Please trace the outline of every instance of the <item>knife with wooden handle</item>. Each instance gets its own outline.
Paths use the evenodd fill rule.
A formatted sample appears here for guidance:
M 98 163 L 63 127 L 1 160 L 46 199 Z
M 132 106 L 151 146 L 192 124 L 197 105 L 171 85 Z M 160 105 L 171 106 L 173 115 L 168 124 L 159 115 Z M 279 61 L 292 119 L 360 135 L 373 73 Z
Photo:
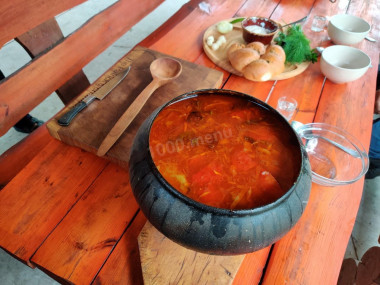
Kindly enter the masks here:
M 111 79 L 93 93 L 88 95 L 75 105 L 58 119 L 58 124 L 62 126 L 68 126 L 73 119 L 74 119 L 76 115 L 90 104 L 96 99 L 101 100 L 105 98 L 126 76 L 129 72 L 131 67 L 130 65 L 128 68 L 124 70 L 117 74 Z

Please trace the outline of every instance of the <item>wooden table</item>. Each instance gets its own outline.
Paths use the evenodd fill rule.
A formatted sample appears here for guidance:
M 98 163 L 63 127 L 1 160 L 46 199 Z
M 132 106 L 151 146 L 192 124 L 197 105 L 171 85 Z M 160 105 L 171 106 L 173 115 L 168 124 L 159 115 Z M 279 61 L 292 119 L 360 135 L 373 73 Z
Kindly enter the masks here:
M 50 138 L 44 148 L 0 193 L 0 246 L 16 258 L 32 266 L 37 266 L 61 282 L 71 282 L 77 284 L 137 284 L 142 283 L 137 237 L 146 220 L 139 210 L 131 192 L 127 172 L 119 166 L 80 149 Z M 343 128 L 358 138 L 368 150 L 370 138 L 379 52 L 380 33 L 377 24 L 380 20 L 375 0 L 353 1 L 343 0 L 332 3 L 327 0 L 271 0 L 267 1 L 249 0 L 209 0 L 212 15 L 202 12 L 198 7 L 199 1 L 191 1 L 155 32 L 139 45 L 201 65 L 221 70 L 207 58 L 202 49 L 202 33 L 211 25 L 221 20 L 241 16 L 260 15 L 289 23 L 309 13 L 309 17 L 303 28 L 313 47 L 330 45 L 326 33 L 313 33 L 310 29 L 313 16 L 347 13 L 363 17 L 372 24 L 371 36 L 378 40 L 377 44 L 366 41 L 356 45 L 371 57 L 373 67 L 359 80 L 346 84 L 337 85 L 324 78 L 320 72 L 319 63 L 312 65 L 301 75 L 284 81 L 256 83 L 224 72 L 222 88 L 244 92 L 275 106 L 278 98 L 289 93 L 299 102 L 299 111 L 295 119 L 304 123 L 313 122 L 323 122 Z M 289 284 L 336 284 L 346 247 L 354 224 L 362 193 L 364 179 L 347 186 L 328 188 L 313 184 L 306 210 L 294 228 L 274 245 L 253 253 L 247 254 L 234 280 L 234 284 Z

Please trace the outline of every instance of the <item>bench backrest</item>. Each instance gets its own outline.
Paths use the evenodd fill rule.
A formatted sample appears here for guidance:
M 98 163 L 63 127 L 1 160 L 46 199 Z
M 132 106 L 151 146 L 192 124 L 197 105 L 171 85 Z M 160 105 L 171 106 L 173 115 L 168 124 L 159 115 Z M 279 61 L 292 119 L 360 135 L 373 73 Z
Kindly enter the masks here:
M 0 136 L 4 134 L 18 121 L 54 91 L 59 90 L 58 94 L 78 94 L 89 85 L 81 69 L 107 48 L 144 17 L 156 8 L 164 0 L 120 0 L 93 17 L 72 34 L 64 38 L 54 18 L 57 15 L 85 1 L 79 0 L 60 1 L 56 0 L 47 1 L 39 0 L 15 0 L 13 1 L 4 1 L 0 7 L 0 48 L 10 40 L 15 39 L 26 49 L 33 59 L 30 63 L 4 80 L 0 81 Z M 64 104 L 71 99 L 63 96 Z

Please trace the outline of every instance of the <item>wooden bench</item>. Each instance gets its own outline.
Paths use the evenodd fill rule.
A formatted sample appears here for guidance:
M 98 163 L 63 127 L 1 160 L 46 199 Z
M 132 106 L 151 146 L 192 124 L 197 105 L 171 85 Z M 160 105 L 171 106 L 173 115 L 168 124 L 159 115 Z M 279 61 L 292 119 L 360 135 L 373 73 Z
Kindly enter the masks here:
M 59 1 L 55 0 L 47 2 L 39 0 L 28 1 L 22 0 L 14 0 L 6 3 L 0 7 L 0 48 L 9 41 L 14 39 L 25 49 L 32 59 L 30 63 L 0 82 L 0 136 L 4 135 L 11 127 L 53 92 L 56 92 L 65 105 L 87 88 L 90 84 L 82 69 L 86 65 L 113 43 L 144 17 L 156 8 L 164 0 L 121 0 L 94 16 L 76 31 L 65 38 L 60 28 L 54 17 L 59 14 L 86 1 L 83 0 Z M 44 125 L 37 131 L 10 149 L 0 157 L 0 188 L 8 182 L 34 157 L 50 138 Z

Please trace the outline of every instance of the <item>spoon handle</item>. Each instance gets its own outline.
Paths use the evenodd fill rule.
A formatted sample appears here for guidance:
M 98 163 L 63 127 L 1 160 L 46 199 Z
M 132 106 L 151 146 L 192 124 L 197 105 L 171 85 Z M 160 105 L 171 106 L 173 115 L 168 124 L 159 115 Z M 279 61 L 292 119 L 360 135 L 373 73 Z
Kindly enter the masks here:
M 376 42 L 376 39 L 373 38 L 369 36 L 366 36 L 365 39 L 371 42 Z
M 304 21 L 308 18 L 308 15 L 296 21 L 283 25 L 281 26 L 284 27 L 295 24 L 300 23 Z
M 157 79 L 153 79 L 153 81 L 142 91 L 128 108 L 122 115 L 102 142 L 97 152 L 97 156 L 102 156 L 106 154 L 127 128 L 145 104 L 151 95 L 157 88 L 161 86 L 161 82 Z
M 356 158 L 360 158 L 361 157 L 359 153 L 355 150 L 344 146 L 339 143 L 332 140 L 328 138 L 321 136 L 317 135 L 313 135 L 313 137 L 304 136 L 305 139 L 319 138 L 324 140 L 328 142 L 338 148 L 352 156 Z
M 299 136 L 306 139 L 307 140 L 309 140 L 313 138 L 320 138 L 326 141 L 345 152 L 356 158 L 360 158 L 361 156 L 359 152 L 355 150 L 345 146 L 341 144 L 323 136 L 317 135 L 309 136 L 301 135 L 302 132 L 298 131 L 305 125 L 300 122 L 296 121 L 292 121 L 291 125 L 296 132 Z

